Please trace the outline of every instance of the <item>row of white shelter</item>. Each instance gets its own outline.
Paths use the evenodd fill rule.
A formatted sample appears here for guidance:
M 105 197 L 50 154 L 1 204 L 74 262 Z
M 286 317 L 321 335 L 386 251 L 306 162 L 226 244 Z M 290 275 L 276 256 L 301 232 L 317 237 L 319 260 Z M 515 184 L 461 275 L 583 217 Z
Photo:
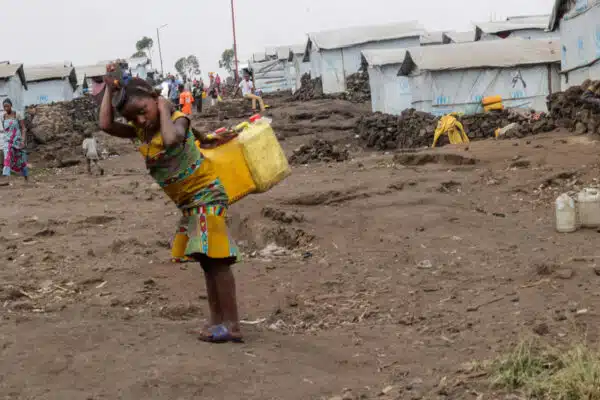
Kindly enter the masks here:
M 5 62 L 0 64 L 0 103 L 9 97 L 15 109 L 23 111 L 26 106 L 71 100 L 82 95 L 85 89 L 92 86 L 92 79 L 104 76 L 106 69 L 106 63 L 79 67 L 75 67 L 69 62 L 26 67 L 22 64 Z M 132 75 L 146 78 L 148 74 L 149 59 L 145 58 L 128 59 Z
M 347 90 L 346 81 L 349 76 L 364 69 L 368 71 L 371 90 L 373 111 L 398 114 L 409 107 L 439 115 L 454 111 L 469 113 L 481 111 L 481 98 L 501 94 L 507 107 L 531 108 L 545 112 L 547 95 L 561 89 L 561 59 L 560 32 L 549 28 L 551 15 L 514 16 L 502 21 L 493 21 L 474 24 L 474 30 L 467 32 L 444 31 L 428 32 L 416 21 L 340 29 L 308 34 L 304 46 L 286 46 L 268 49 L 251 57 L 249 64 L 255 71 L 256 84 L 266 92 L 287 89 L 300 89 L 302 75 L 309 72 L 312 79 L 321 78 L 324 94 L 337 94 Z

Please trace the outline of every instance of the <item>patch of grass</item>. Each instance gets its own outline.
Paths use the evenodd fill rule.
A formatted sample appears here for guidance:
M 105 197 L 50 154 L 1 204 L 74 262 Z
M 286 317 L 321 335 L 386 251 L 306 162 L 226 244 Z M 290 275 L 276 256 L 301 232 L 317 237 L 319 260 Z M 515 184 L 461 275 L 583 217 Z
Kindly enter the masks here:
M 590 349 L 586 344 L 577 344 L 565 350 L 542 345 L 534 339 L 529 339 L 518 344 L 504 357 L 493 363 L 491 379 L 493 386 L 511 391 L 519 391 L 529 399 L 558 400 L 576 400 L 580 399 L 593 400 L 600 400 L 600 351 Z

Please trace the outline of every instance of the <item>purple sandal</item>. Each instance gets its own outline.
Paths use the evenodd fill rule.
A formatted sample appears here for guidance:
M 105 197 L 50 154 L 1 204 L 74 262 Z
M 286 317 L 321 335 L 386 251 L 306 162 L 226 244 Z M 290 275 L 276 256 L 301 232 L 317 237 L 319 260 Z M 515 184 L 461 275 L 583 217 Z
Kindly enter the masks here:
M 206 335 L 202 334 L 199 336 L 199 340 L 210 343 L 225 343 L 229 342 L 238 343 L 243 343 L 243 338 L 233 335 L 228 328 L 224 325 L 220 324 L 221 325 L 216 325 L 209 328 L 210 335 Z

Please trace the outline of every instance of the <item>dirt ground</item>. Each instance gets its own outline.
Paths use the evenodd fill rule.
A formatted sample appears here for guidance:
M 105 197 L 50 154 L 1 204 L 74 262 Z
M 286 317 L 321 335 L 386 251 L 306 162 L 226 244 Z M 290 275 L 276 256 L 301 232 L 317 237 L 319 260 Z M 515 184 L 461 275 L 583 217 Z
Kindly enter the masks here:
M 208 345 L 187 332 L 201 325 L 208 314 L 201 268 L 168 264 L 170 242 L 178 216 L 175 207 L 152 184 L 137 153 L 124 141 L 119 157 L 104 161 L 106 177 L 87 177 L 81 167 L 35 171 L 32 184 L 1 188 L 0 231 L 3 264 L 0 273 L 0 399 L 220 399 L 485 399 L 508 398 L 490 388 L 483 374 L 473 367 L 476 362 L 493 359 L 521 337 L 536 334 L 558 344 L 583 336 L 596 343 L 600 309 L 599 271 L 593 262 L 599 233 L 592 229 L 559 235 L 553 228 L 553 201 L 558 193 L 598 182 L 598 143 L 586 136 L 573 136 L 560 132 L 517 140 L 473 142 L 470 146 L 446 147 L 432 151 L 385 153 L 364 152 L 352 134 L 326 126 L 304 135 L 289 135 L 282 143 L 288 153 L 314 138 L 329 138 L 351 150 L 350 161 L 294 167 L 292 176 L 266 194 L 252 195 L 231 207 L 230 230 L 245 252 L 245 261 L 235 267 L 246 344 Z M 321 107 L 308 102 L 304 107 Z

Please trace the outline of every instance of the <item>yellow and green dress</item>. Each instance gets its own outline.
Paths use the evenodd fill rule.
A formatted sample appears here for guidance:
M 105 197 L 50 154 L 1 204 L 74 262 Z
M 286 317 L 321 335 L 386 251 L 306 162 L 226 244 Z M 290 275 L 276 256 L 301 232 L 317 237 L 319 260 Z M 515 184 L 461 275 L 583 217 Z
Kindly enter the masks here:
M 138 148 L 145 160 L 150 174 L 183 213 L 178 226 L 172 246 L 172 262 L 198 261 L 201 256 L 218 259 L 231 259 L 236 262 L 239 258 L 239 250 L 228 234 L 225 217 L 227 212 L 228 198 L 210 160 L 206 159 L 195 144 L 195 137 L 189 129 L 184 142 L 174 148 L 165 148 L 160 132 L 155 135 L 149 143 L 143 143 L 143 130 L 137 130 Z M 172 121 L 182 118 L 188 118 L 181 112 L 176 112 L 171 117 Z

